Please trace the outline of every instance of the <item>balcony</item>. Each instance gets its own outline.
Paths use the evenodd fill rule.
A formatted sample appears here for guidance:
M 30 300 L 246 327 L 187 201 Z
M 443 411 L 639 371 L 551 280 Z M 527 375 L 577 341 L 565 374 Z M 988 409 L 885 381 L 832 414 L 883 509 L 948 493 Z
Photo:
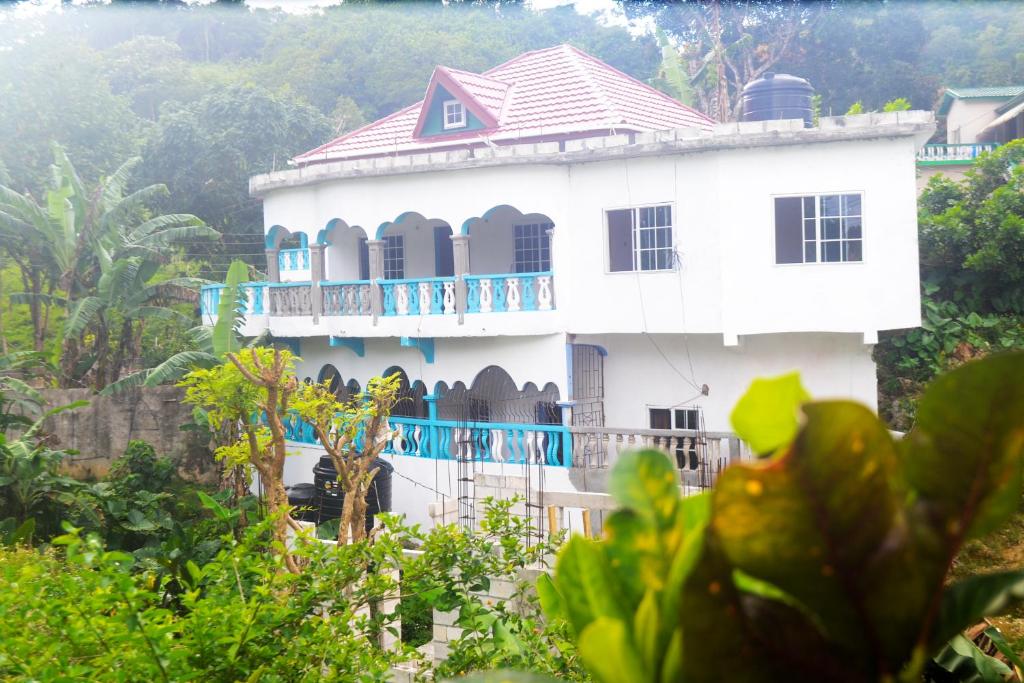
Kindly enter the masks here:
M 456 233 L 448 222 L 409 211 L 379 225 L 371 240 L 364 229 L 333 218 L 315 237 L 273 225 L 266 236 L 268 283 L 249 283 L 245 315 L 267 318 L 305 318 L 288 324 L 299 337 L 318 333 L 321 317 L 348 318 L 344 328 L 348 334 L 379 336 L 405 332 L 401 319 L 431 317 L 427 328 L 435 334 L 450 334 L 468 321 L 483 329 L 482 315 L 498 313 L 543 313 L 555 310 L 554 276 L 551 267 L 551 236 L 554 225 L 545 214 L 524 214 L 504 204 L 463 222 Z M 200 307 L 205 322 L 215 318 L 221 287 L 213 285 L 203 288 Z M 523 327 L 521 321 L 506 320 L 497 327 L 487 322 L 489 333 L 498 334 Z M 551 318 L 533 317 L 532 327 L 551 325 Z
M 970 165 L 980 154 L 993 151 L 998 145 L 994 143 L 981 143 L 979 144 L 929 144 L 922 147 L 917 154 L 917 165 L 922 166 L 959 165 Z

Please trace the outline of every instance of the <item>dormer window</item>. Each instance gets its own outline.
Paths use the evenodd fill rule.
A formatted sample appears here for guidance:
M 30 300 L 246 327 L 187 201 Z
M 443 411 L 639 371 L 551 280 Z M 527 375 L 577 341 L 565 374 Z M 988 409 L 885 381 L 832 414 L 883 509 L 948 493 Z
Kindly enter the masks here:
M 466 126 L 466 114 L 464 105 L 459 100 L 449 100 L 444 102 L 444 130 L 462 128 Z

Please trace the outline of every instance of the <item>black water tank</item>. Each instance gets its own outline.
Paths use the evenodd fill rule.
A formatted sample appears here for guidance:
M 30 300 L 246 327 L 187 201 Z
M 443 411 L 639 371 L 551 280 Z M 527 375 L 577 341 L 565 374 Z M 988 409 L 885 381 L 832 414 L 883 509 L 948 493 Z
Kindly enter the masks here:
M 808 80 L 787 74 L 776 74 L 768 72 L 758 79 L 747 84 L 742 90 L 742 121 L 778 120 L 783 119 L 803 119 L 805 127 L 811 127 L 813 118 L 812 98 L 814 91 Z
M 316 486 L 312 483 L 302 483 L 287 487 L 286 490 L 289 505 L 299 509 L 293 511 L 292 516 L 301 521 L 316 521 L 318 504 Z
M 314 480 L 318 501 L 318 514 L 316 520 L 318 523 L 341 517 L 344 496 L 340 490 L 337 480 L 337 472 L 329 456 L 322 456 L 317 465 L 313 468 Z M 378 457 L 372 464 L 370 469 L 378 469 L 367 492 L 366 528 L 368 532 L 373 527 L 375 515 L 379 512 L 390 512 L 392 508 L 392 480 L 393 466 L 387 461 Z

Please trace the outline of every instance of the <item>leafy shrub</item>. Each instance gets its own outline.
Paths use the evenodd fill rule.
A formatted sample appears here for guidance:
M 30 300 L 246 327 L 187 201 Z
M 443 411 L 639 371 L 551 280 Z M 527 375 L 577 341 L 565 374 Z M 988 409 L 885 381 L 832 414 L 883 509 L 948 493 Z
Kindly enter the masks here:
M 554 580 L 537 584 L 547 613 L 569 619 L 585 668 L 600 682 L 649 681 L 921 680 L 930 658 L 949 680 L 1002 681 L 1007 667 L 991 662 L 959 634 L 967 627 L 1024 597 L 1024 571 L 990 574 L 948 584 L 948 572 L 963 543 L 991 532 L 1013 514 L 1021 498 L 1024 448 L 1024 353 L 996 356 L 965 365 L 937 380 L 921 399 L 917 427 L 901 441 L 894 441 L 884 425 L 864 407 L 848 401 L 803 402 L 790 377 L 756 385 L 737 407 L 733 419 L 740 436 L 768 455 L 763 462 L 735 465 L 724 471 L 712 493 L 681 499 L 672 465 L 660 451 L 647 451 L 622 457 L 611 475 L 610 490 L 624 507 L 607 520 L 605 541 L 573 537 L 559 555 Z

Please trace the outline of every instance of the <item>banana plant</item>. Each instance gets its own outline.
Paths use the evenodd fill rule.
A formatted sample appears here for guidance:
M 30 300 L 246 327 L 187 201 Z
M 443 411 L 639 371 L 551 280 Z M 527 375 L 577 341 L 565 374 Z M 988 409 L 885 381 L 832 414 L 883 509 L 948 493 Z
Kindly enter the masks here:
M 263 335 L 247 341 L 241 336 L 242 313 L 245 309 L 245 291 L 242 285 L 248 278 L 248 267 L 244 262 L 236 260 L 229 266 L 218 308 L 218 319 L 214 326 L 197 326 L 188 331 L 196 349 L 177 353 L 155 367 L 135 372 L 107 386 L 100 394 L 113 394 L 130 388 L 142 386 L 152 387 L 176 381 L 195 368 L 211 368 L 223 362 L 228 352 L 235 352 L 244 347 L 259 345 L 265 340 Z
M 972 649 L 960 633 L 988 616 L 1004 611 L 1024 598 L 1024 570 L 989 574 L 950 584 L 948 573 L 963 543 L 994 531 L 1016 511 L 1021 499 L 1024 449 L 1024 352 L 974 361 L 935 380 L 921 400 L 916 428 L 898 441 L 867 407 L 848 401 L 810 401 L 794 375 L 756 383 L 733 413 L 734 429 L 763 457 L 725 469 L 712 492 L 682 499 L 672 463 L 661 451 L 644 451 L 623 456 L 610 475 L 609 488 L 622 507 L 607 520 L 602 541 L 574 536 L 559 554 L 553 579 L 542 578 L 536 586 L 547 616 L 567 621 L 575 633 L 581 659 L 598 683 L 694 681 L 869 681 L 976 680 L 988 683 L 1005 680 L 1007 666 Z M 500 674 L 486 680 L 517 680 Z
M 150 185 L 128 193 L 128 182 L 139 159 L 131 159 L 94 186 L 85 186 L 62 148 L 54 144 L 51 186 L 41 204 L 33 197 L 0 185 L 0 236 L 12 260 L 18 265 L 29 288 L 11 300 L 30 305 L 37 351 L 49 330 L 49 310 L 56 305 L 67 312 L 62 338 L 60 377 L 62 386 L 82 385 L 87 374 L 98 389 L 117 377 L 119 356 L 129 353 L 132 343 L 137 345 L 143 317 L 172 316 L 163 305 L 198 287 L 199 282 L 185 278 L 156 285 L 150 282 L 158 264 L 166 262 L 172 246 L 185 239 L 215 238 L 220 235 L 190 214 L 152 215 L 147 206 L 168 193 L 164 185 Z

